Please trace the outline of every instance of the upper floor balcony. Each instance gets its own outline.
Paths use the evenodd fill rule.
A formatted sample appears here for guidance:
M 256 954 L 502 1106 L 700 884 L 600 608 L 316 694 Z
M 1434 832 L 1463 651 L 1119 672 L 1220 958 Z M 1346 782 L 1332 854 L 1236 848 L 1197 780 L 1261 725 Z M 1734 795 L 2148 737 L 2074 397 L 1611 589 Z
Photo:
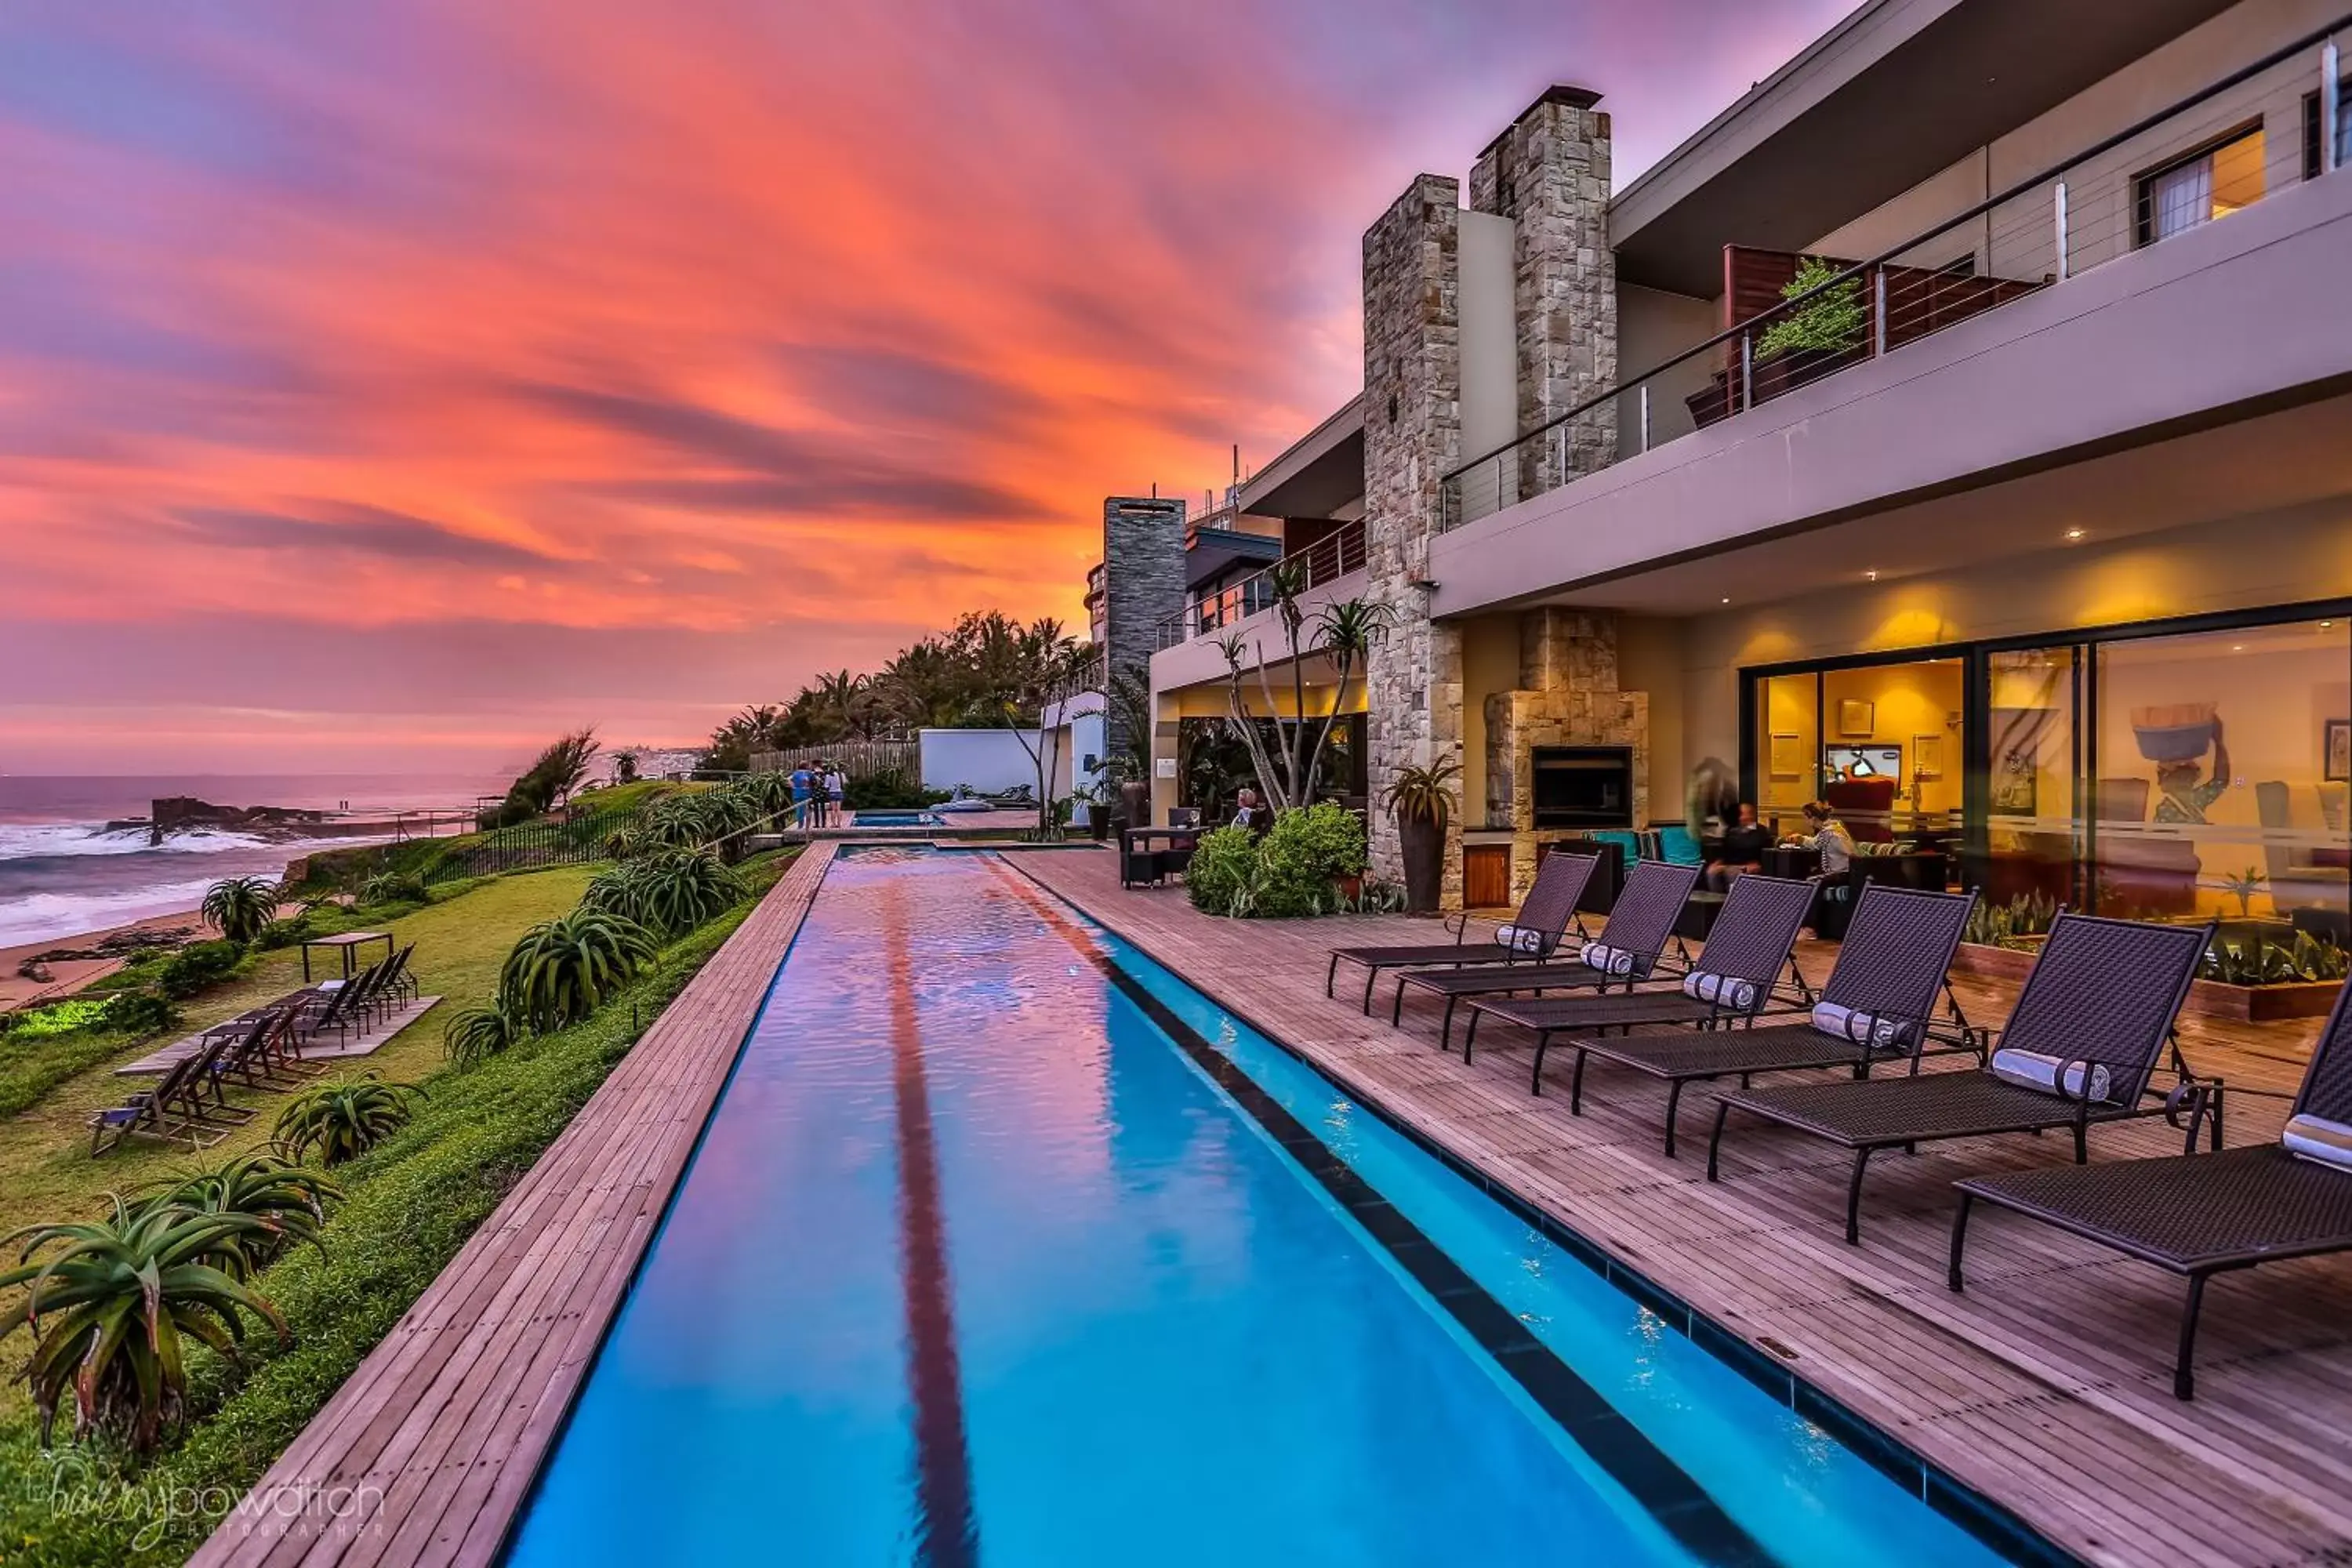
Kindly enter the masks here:
M 2303 201 L 2240 241 L 2192 239 L 2332 177 L 2352 156 L 2352 107 L 2333 37 L 2352 21 L 2345 16 L 2206 78 L 2204 85 L 2116 125 L 2110 102 L 2144 102 L 2106 81 L 2094 105 L 2110 126 L 1983 197 L 1954 206 L 1926 189 L 1840 231 L 1814 253 L 1733 245 L 1722 247 L 1722 328 L 1444 476 L 1442 529 L 1546 506 L 1553 492 L 1613 483 L 1614 468 L 1580 476 L 1567 471 L 1567 452 L 1607 450 L 1653 474 L 1697 464 L 1807 424 L 1774 404 L 1802 395 L 1806 416 L 1853 404 L 1864 392 L 1960 380 L 1932 374 L 1979 354 L 1995 357 L 1966 376 L 1983 402 L 1967 408 L 1914 395 L 1881 399 L 1874 436 L 1972 461 L 1985 445 L 1970 437 L 2032 405 L 2042 389 L 2041 326 L 2081 318 L 2096 297 L 2143 321 L 2154 348 L 2198 335 L 2185 301 L 2215 287 L 2215 277 L 2173 294 L 2168 310 L 2131 309 L 2133 297 L 2328 221 L 2326 201 Z M 2267 379 L 2278 392 L 2313 367 L 2311 333 L 2255 298 L 2274 256 L 2224 268 L 2240 280 L 2237 311 L 2263 318 L 2263 328 L 2196 360 L 2176 351 L 2159 379 L 2179 393 L 2180 415 L 2195 414 L 2225 386 Z M 2074 363 L 2095 384 L 2042 422 L 2042 446 L 2053 449 L 2069 431 L 2112 436 L 2146 405 L 2150 384 L 2130 377 L 2129 354 Z M 1860 255 L 1838 247 L 1840 237 L 1887 236 L 1886 216 L 1924 206 L 1948 212 Z M 2105 353 L 2095 333 L 2078 333 L 2074 353 Z M 1747 479 L 1785 490 L 1785 478 L 1759 468 Z M 1841 504 L 1865 505 L 1874 498 L 1851 484 Z M 2058 123 L 2097 122 L 2077 103 Z M 2325 242 L 2294 247 L 2320 267 Z M 1726 521 L 1750 495 L 1715 510 Z
M 1360 520 L 1336 525 L 1328 532 L 1261 570 L 1189 596 L 1183 607 L 1159 622 L 1155 646 L 1163 649 L 1195 639 L 1214 638 L 1226 634 L 1247 616 L 1274 606 L 1283 585 L 1297 593 L 1325 589 L 1364 568 L 1365 524 Z

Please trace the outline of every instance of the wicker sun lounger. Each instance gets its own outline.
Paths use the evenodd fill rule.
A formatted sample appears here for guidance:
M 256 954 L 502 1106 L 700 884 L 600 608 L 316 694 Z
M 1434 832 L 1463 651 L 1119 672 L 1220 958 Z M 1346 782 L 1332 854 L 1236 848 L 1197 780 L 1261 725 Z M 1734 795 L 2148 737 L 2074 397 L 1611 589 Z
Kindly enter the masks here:
M 1451 1025 L 1458 1004 L 1464 999 L 1513 993 L 1626 988 L 1653 978 L 1697 876 L 1699 868 L 1643 860 L 1633 867 L 1612 908 L 1601 939 L 1587 941 L 1575 962 L 1527 964 L 1481 971 L 1444 970 L 1406 971 L 1400 975 L 1391 1014 L 1391 1026 L 1400 1025 L 1405 992 L 1408 985 L 1445 998 L 1441 1044 L 1450 1049 Z
M 2352 1250 L 2352 1167 L 2299 1154 L 2283 1141 L 2231 1150 L 2125 1161 L 2094 1166 L 2063 1166 L 1961 1181 L 1950 1255 L 1948 1285 L 1963 1289 L 1963 1256 L 1973 1200 L 2026 1215 L 2185 1278 L 2188 1287 L 2176 1352 L 2173 1393 L 2182 1401 L 2194 1397 L 2194 1342 L 2205 1283 L 2212 1275 L 2283 1260 Z M 2339 1144 L 2342 1136 L 2329 1130 L 2352 1127 L 2352 986 L 2338 994 L 2292 1109 L 2289 1127 L 2299 1141 L 2308 1129 Z M 2188 1143 L 2197 1142 L 2193 1120 Z
M 1908 1059 L 1915 1073 L 1922 1054 L 1974 1046 L 1932 1047 L 1927 1044 L 1938 992 L 1948 992 L 1947 973 L 1975 900 L 1973 895 L 1919 890 L 1866 882 L 1817 1007 L 1786 1022 L 1752 1022 L 1746 1026 L 1604 1037 L 1599 1029 L 1580 1033 L 1565 1044 L 1577 1053 L 1571 1081 L 1570 1111 L 1580 1115 L 1588 1058 L 1596 1058 L 1668 1082 L 1664 1152 L 1675 1155 L 1680 1099 L 1691 1082 L 1738 1077 L 1744 1089 L 1754 1073 L 1843 1068 L 1863 1077 L 1880 1060 Z M 1704 966 L 1714 952 L 1712 942 L 1700 961 Z
M 1600 1032 L 1647 1025 L 1685 1024 L 1711 1027 L 1756 1016 L 1769 1005 L 1783 968 L 1794 973 L 1794 992 L 1809 1005 L 1812 996 L 1795 963 L 1791 950 L 1816 891 L 1812 882 L 1753 875 L 1740 878 L 1729 891 L 1703 950 L 1679 988 L 1562 997 L 1474 999 L 1465 1038 L 1465 1060 L 1471 1060 L 1478 1025 L 1486 1015 L 1534 1031 L 1537 1044 L 1531 1092 L 1540 1093 L 1541 1061 L 1553 1035 L 1570 1030 Z
M 94 1158 L 134 1136 L 182 1142 L 196 1150 L 222 1138 L 242 1118 L 221 1115 L 205 1099 L 216 1090 L 212 1073 L 217 1061 L 241 1037 L 221 1036 L 200 1044 L 199 1047 L 175 1063 L 152 1089 L 129 1095 L 121 1105 L 95 1110 L 87 1121 L 92 1134 L 91 1153 Z
M 1845 1239 L 1858 1243 L 1861 1189 L 1867 1162 L 1874 1152 L 1949 1139 L 2072 1129 L 2077 1163 L 2086 1160 L 2089 1124 L 2159 1114 L 2177 1120 L 2185 1109 L 2202 1105 L 2218 1086 L 2191 1077 L 2174 1052 L 2179 1086 L 2154 1106 L 2145 1103 L 2153 1074 L 2213 931 L 2210 925 L 2163 926 L 2068 914 L 2058 917 L 2022 990 L 1998 1048 L 1979 1069 L 1731 1092 L 1720 1097 L 1709 1152 L 1708 1180 L 1717 1180 L 1726 1119 L 1734 1109 L 1849 1150 L 1853 1157 L 1848 1194 Z M 2039 1066 L 2053 1087 L 2031 1087 L 2018 1079 Z
M 1545 857 L 1526 900 L 1513 921 L 1498 926 L 1493 944 L 1466 942 L 1467 917 L 1450 917 L 1448 923 L 1456 939 L 1452 942 L 1349 947 L 1331 950 L 1326 996 L 1334 994 L 1337 969 L 1343 961 L 1360 966 L 1367 972 L 1362 1008 L 1368 1015 L 1379 976 L 1383 971 L 1426 966 L 1469 966 L 1542 963 L 1557 953 L 1572 926 L 1580 930 L 1576 909 L 1599 862 L 1598 856 L 1556 852 Z

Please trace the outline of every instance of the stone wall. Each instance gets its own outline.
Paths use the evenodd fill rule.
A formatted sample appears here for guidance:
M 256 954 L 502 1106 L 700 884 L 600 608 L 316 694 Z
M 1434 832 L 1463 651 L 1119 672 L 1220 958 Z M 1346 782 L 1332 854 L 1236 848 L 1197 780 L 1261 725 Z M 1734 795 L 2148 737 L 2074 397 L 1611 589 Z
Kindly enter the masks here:
M 1371 649 L 1367 675 L 1374 869 L 1382 878 L 1401 880 L 1402 869 L 1396 828 L 1376 801 L 1402 767 L 1459 758 L 1462 737 L 1462 659 L 1459 630 L 1430 620 L 1427 583 L 1429 541 L 1438 524 L 1441 478 L 1459 460 L 1460 409 L 1458 286 L 1459 188 L 1454 179 L 1425 174 L 1417 178 L 1363 237 L 1367 596 L 1388 611 L 1389 626 Z M 1449 907 L 1458 907 L 1460 893 L 1459 833 L 1464 812 L 1454 812 L 1448 832 L 1445 896 Z
M 1607 212 L 1611 176 L 1611 118 L 1595 108 L 1601 95 L 1578 87 L 1554 86 L 1482 153 L 1472 174 L 1473 207 L 1513 219 L 1520 430 L 1524 433 L 1612 386 L 1617 375 L 1616 284 Z M 1617 458 L 1616 409 L 1613 398 L 1528 447 L 1521 456 L 1517 494 L 1528 496 L 1558 485 L 1563 476 L 1594 472 Z
M 1633 749 L 1633 822 L 1637 828 L 1650 822 L 1649 700 L 1646 693 L 1623 691 L 1619 688 L 1616 617 L 1612 613 L 1546 606 L 1521 614 L 1519 689 L 1488 694 L 1484 705 L 1486 739 L 1487 821 L 1509 826 L 1517 837 L 1513 858 L 1513 898 L 1524 897 L 1535 868 L 1531 752 L 1538 746 L 1622 745 Z
M 1104 639 L 1108 677 L 1129 676 L 1149 689 L 1150 656 L 1156 648 L 1159 622 L 1182 609 L 1184 599 L 1186 502 L 1180 499 L 1110 497 L 1104 501 Z M 1121 754 L 1129 742 L 1116 703 L 1109 708 L 1105 740 L 1108 755 Z

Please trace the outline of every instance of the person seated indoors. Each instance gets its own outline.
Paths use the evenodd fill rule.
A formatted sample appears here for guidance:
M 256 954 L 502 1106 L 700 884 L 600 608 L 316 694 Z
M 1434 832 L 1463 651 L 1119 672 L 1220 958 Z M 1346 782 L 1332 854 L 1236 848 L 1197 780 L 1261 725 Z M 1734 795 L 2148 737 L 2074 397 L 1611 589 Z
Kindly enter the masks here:
M 1812 849 L 1821 854 L 1821 872 L 1824 879 L 1842 878 L 1851 867 L 1855 842 L 1827 801 L 1816 800 L 1801 807 L 1808 832 L 1788 836 L 1783 843 Z
M 1759 824 L 1755 805 L 1743 801 L 1737 805 L 1733 821 L 1726 826 L 1721 836 L 1719 852 L 1706 865 L 1702 874 L 1705 886 L 1710 890 L 1727 891 L 1731 882 L 1743 874 L 1760 871 L 1763 852 L 1770 842 L 1770 833 Z

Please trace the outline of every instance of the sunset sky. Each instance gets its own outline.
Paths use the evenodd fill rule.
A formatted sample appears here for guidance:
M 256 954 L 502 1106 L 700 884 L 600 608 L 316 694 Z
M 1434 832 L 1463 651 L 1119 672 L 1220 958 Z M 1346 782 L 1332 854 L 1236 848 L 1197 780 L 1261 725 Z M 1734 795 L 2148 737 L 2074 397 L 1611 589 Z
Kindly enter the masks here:
M 1229 1 L 817 5 L 806 0 L 403 0 L 113 5 L 26 0 L 0 13 L 0 773 L 432 769 L 510 762 L 558 729 L 593 721 L 610 741 L 688 742 L 740 703 L 782 699 L 821 668 L 866 668 L 967 606 L 1077 618 L 1105 493 L 1221 485 L 1232 441 L 1262 463 L 1360 386 L 1360 235 L 1417 170 L 1455 174 L 1549 81 L 1596 87 L 1613 113 L 1621 184 L 1837 19 L 1852 0 Z

